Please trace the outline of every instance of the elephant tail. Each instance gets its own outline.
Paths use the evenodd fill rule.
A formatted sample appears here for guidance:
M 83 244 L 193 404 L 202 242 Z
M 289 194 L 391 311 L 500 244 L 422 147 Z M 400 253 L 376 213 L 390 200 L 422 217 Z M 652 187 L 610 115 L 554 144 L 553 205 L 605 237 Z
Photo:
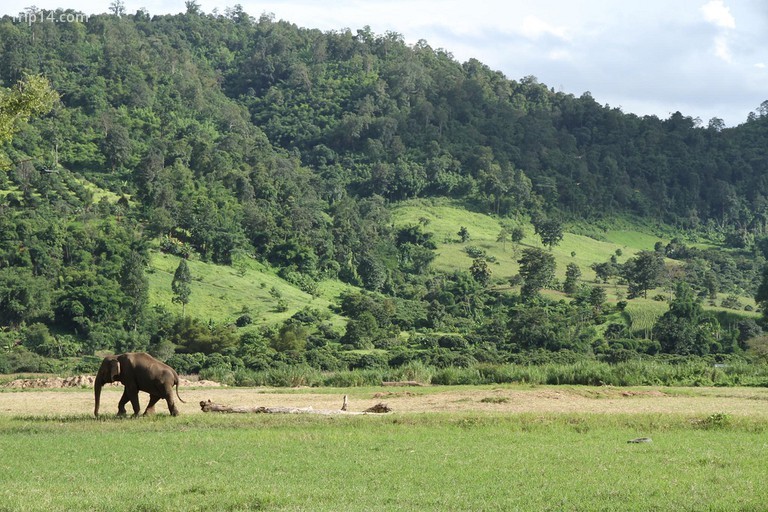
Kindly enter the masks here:
M 177 398 L 183 403 L 187 403 L 179 396 L 178 388 L 179 386 L 179 379 L 177 378 L 175 385 Z

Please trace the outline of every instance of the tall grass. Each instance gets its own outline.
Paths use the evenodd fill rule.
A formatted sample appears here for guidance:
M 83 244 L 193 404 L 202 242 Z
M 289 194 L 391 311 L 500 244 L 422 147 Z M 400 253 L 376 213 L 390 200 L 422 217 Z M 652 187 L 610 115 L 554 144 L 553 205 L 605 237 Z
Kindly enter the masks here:
M 716 366 L 706 359 L 691 359 L 671 362 L 652 359 L 644 359 L 615 363 L 587 360 L 570 363 L 524 364 L 478 364 L 468 368 L 435 368 L 419 362 L 399 368 L 323 372 L 307 366 L 286 367 L 257 372 L 248 370 L 228 371 L 217 379 L 228 385 L 283 387 L 357 387 L 376 386 L 385 381 L 415 381 L 423 384 L 446 385 L 472 385 L 517 383 L 559 385 L 663 386 L 768 386 L 768 365 L 743 362 L 732 362 L 724 366 Z M 218 376 L 205 374 L 216 381 Z

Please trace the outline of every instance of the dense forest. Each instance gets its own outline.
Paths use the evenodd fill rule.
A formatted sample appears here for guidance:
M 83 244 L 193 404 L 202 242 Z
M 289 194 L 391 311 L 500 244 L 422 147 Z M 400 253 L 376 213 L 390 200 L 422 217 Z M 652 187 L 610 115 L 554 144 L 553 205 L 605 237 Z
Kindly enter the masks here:
M 761 279 L 768 243 L 768 100 L 740 125 L 727 129 L 719 118 L 704 123 L 678 112 L 665 119 L 622 112 L 590 96 L 557 92 L 529 76 L 515 81 L 475 60 L 462 63 L 424 41 L 408 46 L 398 33 L 374 34 L 368 28 L 330 32 L 301 28 L 268 15 L 254 18 L 238 7 L 208 15 L 191 1 L 185 14 L 154 16 L 147 12 L 95 15 L 82 22 L 26 24 L 7 16 L 0 20 L 0 113 L 14 86 L 34 75 L 46 78 L 59 99 L 0 143 L 0 329 L 0 372 L 62 368 L 63 360 L 88 370 L 97 351 L 151 350 L 187 373 L 217 366 L 261 371 L 278 366 L 303 365 L 322 370 L 400 366 L 417 362 L 442 367 L 557 359 L 600 358 L 611 362 L 639 355 L 742 357 L 761 328 L 752 316 L 722 318 L 702 306 L 720 293 L 768 301 L 768 283 Z M 147 264 L 152 250 L 181 257 L 174 282 L 174 301 L 188 302 L 186 259 L 229 265 L 241 258 L 258 260 L 297 287 L 314 295 L 319 281 L 338 280 L 351 286 L 338 299 L 334 312 L 349 320 L 342 329 L 328 323 L 328 311 L 307 307 L 278 325 L 254 325 L 245 313 L 232 324 L 214 324 L 149 302 Z M 425 222 L 401 226 L 392 220 L 392 205 L 417 198 L 446 198 L 509 223 L 499 240 L 519 242 L 520 226 L 532 224 L 544 247 L 528 247 L 519 254 L 520 275 L 508 283 L 495 282 L 481 253 L 466 270 L 447 273 L 433 269 L 438 241 Z M 615 259 L 593 264 L 599 283 L 585 283 L 576 264 L 568 267 L 565 280 L 557 283 L 551 250 L 568 227 L 610 222 L 619 218 L 666 226 L 682 235 L 619 264 Z M 603 282 L 627 284 L 629 301 L 663 285 L 674 291 L 668 310 L 648 332 L 638 335 L 625 320 L 626 300 L 607 301 Z M 558 289 L 567 298 L 557 300 L 540 295 L 542 289 Z M 664 258 L 678 260 L 682 271 L 670 272 Z M 700 239 L 714 242 L 709 249 L 690 243 Z

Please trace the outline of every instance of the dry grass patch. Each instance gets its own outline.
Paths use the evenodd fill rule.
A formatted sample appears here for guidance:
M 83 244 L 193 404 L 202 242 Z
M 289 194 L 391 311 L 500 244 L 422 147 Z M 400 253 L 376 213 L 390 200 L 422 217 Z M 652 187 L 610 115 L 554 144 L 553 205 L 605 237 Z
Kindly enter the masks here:
M 181 387 L 180 394 L 187 404 L 179 404 L 181 415 L 202 414 L 198 402 L 208 400 L 233 406 L 298 407 L 312 406 L 317 409 L 337 409 L 344 394 L 350 396 L 350 410 L 362 410 L 384 400 L 396 413 L 462 412 L 527 413 L 585 413 L 608 414 L 663 413 L 699 415 L 725 413 L 735 416 L 754 416 L 768 418 L 768 390 L 761 388 L 628 388 L 577 386 L 492 386 L 452 387 L 432 386 L 415 390 L 391 392 L 376 388 L 299 389 L 251 388 L 217 388 Z M 93 392 L 89 389 L 49 390 L 4 390 L 0 395 L 0 415 L 74 415 L 91 414 L 93 407 Z M 108 414 L 115 410 L 123 387 L 105 389 L 102 404 Z M 140 398 L 143 408 L 149 397 L 142 393 Z M 163 403 L 157 407 L 160 413 L 168 413 Z

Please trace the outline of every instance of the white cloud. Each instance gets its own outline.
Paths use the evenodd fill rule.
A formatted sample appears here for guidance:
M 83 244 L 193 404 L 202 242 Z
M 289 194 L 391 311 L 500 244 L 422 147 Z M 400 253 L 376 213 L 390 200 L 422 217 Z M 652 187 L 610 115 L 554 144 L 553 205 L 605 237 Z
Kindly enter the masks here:
M 736 26 L 735 18 L 731 13 L 730 8 L 726 6 L 722 0 L 711 0 L 701 7 L 701 11 L 706 21 L 718 28 L 719 34 L 714 37 L 714 56 L 729 64 L 733 63 L 733 56 L 730 48 L 729 39 L 729 35 L 735 30 Z
M 566 61 L 571 60 L 573 56 L 572 56 L 571 52 L 566 49 L 557 49 L 550 51 L 547 55 L 549 59 L 559 61 Z
M 731 13 L 729 8 L 724 4 L 722 0 L 711 0 L 700 8 L 706 20 L 721 28 L 730 29 L 735 29 L 736 27 L 735 19 Z
M 755 68 L 760 69 L 764 69 L 766 68 L 766 64 L 762 62 L 758 63 L 755 63 L 754 66 Z
M 526 16 L 523 21 L 522 30 L 523 35 L 531 39 L 537 39 L 545 35 L 550 35 L 563 40 L 568 40 L 567 31 L 565 28 L 552 25 L 542 20 L 535 16 Z
M 722 60 L 728 63 L 732 63 L 733 61 L 732 55 L 730 49 L 727 38 L 723 35 L 721 35 L 716 37 L 714 41 L 715 45 L 715 55 Z

